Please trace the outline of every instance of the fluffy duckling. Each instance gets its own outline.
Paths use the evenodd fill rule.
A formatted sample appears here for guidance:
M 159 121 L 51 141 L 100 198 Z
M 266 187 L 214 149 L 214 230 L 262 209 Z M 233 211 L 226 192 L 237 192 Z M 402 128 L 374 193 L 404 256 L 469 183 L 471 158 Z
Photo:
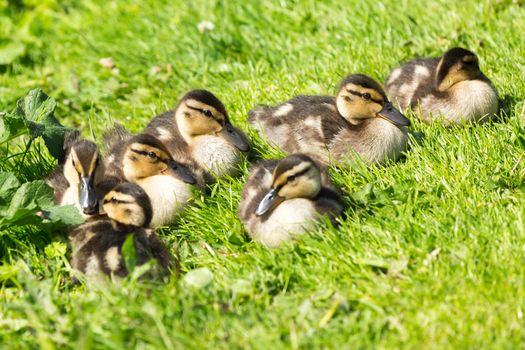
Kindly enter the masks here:
M 290 153 L 307 153 L 326 165 L 333 160 L 338 161 L 356 154 L 369 164 L 383 162 L 387 160 L 395 160 L 407 149 L 408 139 L 406 128 L 410 123 L 407 118 L 392 106 L 382 88 L 376 81 L 366 75 L 354 74 L 342 80 L 336 97 L 324 96 L 298 96 L 289 101 L 274 107 L 260 106 L 249 112 L 249 122 L 271 143 Z
M 191 170 L 186 166 L 173 160 L 165 146 L 154 136 L 147 134 L 140 134 L 133 136 L 120 126 L 116 126 L 105 136 L 108 161 L 106 175 L 109 182 L 117 182 L 127 181 L 140 185 L 150 198 L 153 211 L 152 218 L 150 222 L 150 227 L 156 227 L 168 224 L 173 220 L 177 212 L 184 208 L 192 196 L 192 190 L 196 180 Z
M 334 190 L 324 169 L 320 168 L 310 157 L 302 154 L 293 154 L 281 160 L 270 160 L 260 161 L 251 168 L 249 178 L 244 189 L 239 207 L 239 215 L 248 233 L 254 240 L 262 243 L 269 247 L 276 247 L 284 242 L 310 230 L 321 216 L 326 215 L 335 223 L 335 217 L 341 214 L 342 208 L 340 201 L 339 194 Z
M 410 107 L 414 111 L 420 110 L 422 119 L 427 123 L 442 116 L 447 124 L 458 124 L 462 122 L 481 122 L 487 120 L 498 111 L 498 98 L 497 93 L 491 82 L 480 70 L 478 57 L 471 51 L 461 48 L 451 48 L 440 58 L 422 58 L 413 60 L 392 71 L 386 81 L 386 89 L 388 96 L 404 110 Z
M 79 131 L 67 133 L 64 143 L 65 157 L 63 162 L 59 162 L 58 166 L 50 176 L 45 180 L 54 190 L 54 196 L 56 205 L 67 205 L 71 204 L 76 205 L 80 212 L 85 217 L 98 213 L 99 209 L 98 196 L 101 193 L 98 186 L 102 181 L 105 171 L 104 164 L 99 153 L 97 145 L 90 141 L 80 138 Z
M 128 274 L 122 255 L 122 247 L 128 236 L 133 234 L 137 265 L 142 265 L 152 258 L 156 259 L 163 272 L 170 266 L 171 258 L 164 244 L 154 231 L 143 227 L 148 225 L 152 217 L 152 209 L 148 196 L 139 185 L 128 183 L 122 183 L 116 187 L 104 197 L 102 206 L 107 216 L 96 216 L 71 231 L 69 235 L 72 245 L 72 267 L 88 276 L 103 274 L 123 277 Z
M 225 175 L 232 175 L 235 171 L 235 167 L 241 158 L 242 154 L 250 151 L 250 144 L 245 134 L 232 125 L 227 112 L 221 101 L 209 91 L 203 90 L 193 90 L 184 95 L 175 109 L 156 116 L 145 129 L 145 133 L 153 135 L 164 143 L 175 159 L 179 153 L 190 155 L 200 169 L 199 174 L 207 184 Z

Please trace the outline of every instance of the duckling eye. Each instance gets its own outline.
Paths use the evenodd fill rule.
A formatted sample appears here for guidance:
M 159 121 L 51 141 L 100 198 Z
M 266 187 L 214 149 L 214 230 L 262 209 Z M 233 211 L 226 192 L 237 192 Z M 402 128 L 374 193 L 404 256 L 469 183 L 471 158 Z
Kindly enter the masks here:
M 157 156 L 154 152 L 150 151 L 151 152 L 147 152 L 147 156 L 150 158 L 155 159 Z
M 292 175 L 288 177 L 287 180 L 289 182 L 293 181 L 297 178 L 296 177 L 295 175 Z
M 211 111 L 210 110 L 206 110 L 206 109 L 201 112 L 206 116 L 206 117 L 211 118 L 213 115 Z
M 365 100 L 369 100 L 371 99 L 371 95 L 368 93 L 363 93 L 362 96 Z
M 119 201 L 114 197 L 112 197 L 111 200 L 112 203 L 116 203 Z

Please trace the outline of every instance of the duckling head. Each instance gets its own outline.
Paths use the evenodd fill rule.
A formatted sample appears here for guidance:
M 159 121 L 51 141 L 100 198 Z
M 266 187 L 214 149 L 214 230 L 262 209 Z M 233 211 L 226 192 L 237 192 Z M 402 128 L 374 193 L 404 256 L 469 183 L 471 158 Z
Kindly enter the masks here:
M 276 208 L 281 203 L 286 200 L 297 198 L 315 198 L 319 193 L 321 189 L 321 176 L 319 168 L 310 157 L 299 154 L 286 157 L 279 162 L 273 172 L 273 182 L 270 190 L 264 197 L 259 204 L 256 210 L 256 215 L 260 216 L 270 212 Z
M 122 224 L 142 227 L 148 225 L 152 218 L 152 209 L 150 200 L 145 191 L 138 185 L 131 183 L 121 183 L 105 195 L 103 202 L 103 208 L 108 217 Z
M 340 84 L 339 91 L 336 98 L 336 104 L 339 112 L 350 124 L 359 124 L 364 120 L 374 118 L 382 118 L 396 125 L 402 126 L 406 126 L 410 125 L 410 121 L 390 103 L 382 87 L 374 80 L 366 75 L 358 74 L 354 74 L 345 78 Z
M 130 139 L 124 153 L 122 162 L 124 177 L 131 182 L 136 182 L 140 180 L 151 176 L 164 174 L 173 176 L 188 184 L 195 184 L 196 180 L 190 169 L 172 159 L 169 153 L 163 144 L 154 136 L 147 134 L 139 134 Z
M 229 120 L 228 114 L 223 104 L 217 97 L 207 90 L 193 90 L 184 95 L 176 108 L 175 115 L 177 124 L 182 136 L 185 140 L 190 145 L 200 136 L 210 135 L 219 137 L 231 144 L 241 151 L 246 152 L 250 150 L 250 145 L 246 137 L 235 128 Z
M 64 175 L 71 186 L 77 186 L 79 203 L 80 207 L 84 214 L 90 215 L 95 214 L 98 210 L 98 203 L 97 194 L 94 186 L 101 181 L 104 175 L 104 166 L 96 144 L 90 141 L 81 139 L 74 140 L 66 151 L 66 156 L 64 166 Z
M 479 67 L 479 58 L 472 52 L 462 48 L 452 48 L 443 55 L 439 61 L 436 71 L 435 81 L 437 89 L 440 91 L 445 91 L 458 82 L 480 78 L 482 74 Z

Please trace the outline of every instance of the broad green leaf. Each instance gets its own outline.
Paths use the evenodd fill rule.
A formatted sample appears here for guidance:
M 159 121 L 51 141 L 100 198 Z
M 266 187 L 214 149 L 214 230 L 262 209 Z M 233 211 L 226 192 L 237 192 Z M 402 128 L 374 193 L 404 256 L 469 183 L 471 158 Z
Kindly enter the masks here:
M 21 99 L 17 102 L 17 107 L 13 113 L 24 116 L 28 120 L 36 122 L 40 121 L 48 115 L 52 115 L 56 107 L 55 99 L 51 98 L 40 89 L 32 89 L 25 98 Z
M 18 136 L 28 132 L 28 130 L 23 118 L 17 115 L 10 115 L 8 114 L 0 117 L 0 143 L 6 142 Z
M 23 43 L 18 41 L 19 42 L 9 42 L 1 46 L 0 47 L 0 65 L 7 65 L 12 63 L 20 56 L 25 53 L 26 47 Z
M 132 273 L 134 271 L 136 264 L 136 251 L 135 247 L 134 236 L 133 234 L 129 234 L 126 239 L 122 247 L 122 254 L 124 261 L 126 267 L 129 273 Z
M 75 205 L 67 205 L 65 206 L 56 206 L 46 209 L 45 212 L 46 218 L 49 219 L 52 223 L 56 223 L 60 222 L 66 225 L 77 225 L 81 224 L 85 221 L 83 217 L 80 213 L 78 209 Z
M 0 207 L 9 204 L 16 190 L 20 185 L 20 183 L 14 174 L 6 172 L 0 172 Z
M 53 206 L 53 190 L 42 180 L 38 180 L 31 182 L 22 184 L 13 196 L 8 208 L 4 212 L 0 213 L 3 216 L 0 220 L 0 226 L 11 225 L 22 225 L 35 224 L 41 222 L 43 219 L 35 214 L 42 208 L 49 208 Z
M 63 145 L 65 133 L 73 129 L 65 127 L 57 120 L 53 114 L 56 107 L 56 101 L 52 98 L 48 97 L 41 89 L 35 89 L 30 91 L 28 95 L 23 99 L 19 100 L 16 108 L 11 115 L 14 118 L 22 119 L 29 132 L 30 136 L 34 139 L 40 136 L 44 139 L 44 141 L 52 156 L 58 159 L 62 159 L 64 155 Z

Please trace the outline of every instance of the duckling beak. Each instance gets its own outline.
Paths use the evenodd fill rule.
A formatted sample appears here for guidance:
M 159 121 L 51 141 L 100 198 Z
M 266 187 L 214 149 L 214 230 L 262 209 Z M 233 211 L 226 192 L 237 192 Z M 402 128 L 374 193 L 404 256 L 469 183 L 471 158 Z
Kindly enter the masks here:
M 271 189 L 265 196 L 261 201 L 255 212 L 257 216 L 260 216 L 265 214 L 266 213 L 271 211 L 281 203 L 284 201 L 284 198 L 278 195 L 276 189 Z
M 232 144 L 236 147 L 243 152 L 248 152 L 250 149 L 250 144 L 242 134 L 230 123 L 226 122 L 221 130 L 218 134 L 228 142 Z
M 377 113 L 378 117 L 380 117 L 391 122 L 396 125 L 401 126 L 409 126 L 410 124 L 410 120 L 408 119 L 398 110 L 389 102 L 386 102 L 383 106 L 382 110 Z
M 94 185 L 94 181 L 92 176 L 81 176 L 80 182 L 79 197 L 79 203 L 81 208 L 84 213 L 88 215 L 95 214 L 98 209 L 98 201 L 97 196 Z
M 186 183 L 191 184 L 196 184 L 196 180 L 191 170 L 185 166 L 173 160 L 168 160 L 167 162 L 169 174 L 181 180 Z

